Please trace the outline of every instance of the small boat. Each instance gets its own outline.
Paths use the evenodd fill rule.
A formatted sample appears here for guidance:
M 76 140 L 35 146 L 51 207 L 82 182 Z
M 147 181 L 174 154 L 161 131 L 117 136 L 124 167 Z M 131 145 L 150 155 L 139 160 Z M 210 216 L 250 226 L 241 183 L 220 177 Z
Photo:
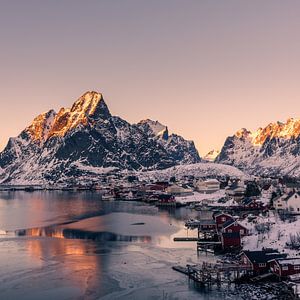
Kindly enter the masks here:
M 142 201 L 143 199 L 142 197 L 136 196 L 133 194 L 134 193 L 130 191 L 127 195 L 124 196 L 124 200 L 129 201 Z
M 110 193 L 106 193 L 101 196 L 102 201 L 114 201 L 116 198 L 114 194 Z
M 190 219 L 186 221 L 185 224 L 186 227 L 194 227 L 200 225 L 200 221 L 195 219 Z

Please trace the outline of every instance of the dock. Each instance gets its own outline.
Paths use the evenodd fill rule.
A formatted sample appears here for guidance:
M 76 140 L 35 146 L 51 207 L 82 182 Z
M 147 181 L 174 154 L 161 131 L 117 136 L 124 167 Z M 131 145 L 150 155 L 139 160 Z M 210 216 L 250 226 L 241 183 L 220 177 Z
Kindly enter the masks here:
M 198 240 L 198 238 L 196 237 L 174 237 L 173 241 L 176 242 L 184 242 L 182 241 L 191 242 L 197 242 Z
M 188 265 L 185 267 L 180 266 L 176 266 L 172 267 L 174 271 L 175 270 L 188 276 L 190 280 L 204 288 L 212 289 L 213 286 L 220 287 L 223 283 L 229 284 L 233 283 L 243 275 L 251 272 L 251 267 L 238 264 L 212 264 L 203 262 L 203 264 L 195 265 Z

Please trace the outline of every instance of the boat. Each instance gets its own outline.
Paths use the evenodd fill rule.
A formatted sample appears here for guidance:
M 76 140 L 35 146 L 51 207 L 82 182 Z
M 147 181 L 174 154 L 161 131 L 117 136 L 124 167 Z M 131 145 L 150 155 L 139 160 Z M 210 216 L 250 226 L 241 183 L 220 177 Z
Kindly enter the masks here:
M 134 194 L 131 190 L 128 194 L 123 196 L 123 199 L 126 201 L 142 201 L 143 199 L 143 197 L 136 195 L 134 195 Z
M 194 219 L 190 219 L 186 221 L 185 224 L 186 227 L 194 227 L 200 225 L 201 222 L 198 220 Z
M 102 194 L 101 198 L 103 202 L 104 201 L 112 201 L 116 200 L 116 199 L 115 195 L 111 192 L 106 193 Z

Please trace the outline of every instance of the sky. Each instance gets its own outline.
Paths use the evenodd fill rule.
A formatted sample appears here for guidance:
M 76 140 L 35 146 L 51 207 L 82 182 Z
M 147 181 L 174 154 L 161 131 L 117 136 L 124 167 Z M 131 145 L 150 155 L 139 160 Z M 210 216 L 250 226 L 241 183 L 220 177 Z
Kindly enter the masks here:
M 9 137 L 18 135 L 39 114 L 52 108 L 58 111 L 60 107 L 69 107 L 84 91 L 93 90 L 101 92 L 112 113 L 134 123 L 146 118 L 157 120 L 168 126 L 170 130 L 194 141 L 202 156 L 212 149 L 220 149 L 227 137 L 243 127 L 253 130 L 279 120 L 284 121 L 290 117 L 300 117 L 300 33 L 300 1 L 260 0 L 243 1 L 239 0 L 185 0 L 88 0 L 84 1 L 70 0 L 0 0 L 0 39 L 1 43 L 0 60 L 0 150 L 4 147 Z

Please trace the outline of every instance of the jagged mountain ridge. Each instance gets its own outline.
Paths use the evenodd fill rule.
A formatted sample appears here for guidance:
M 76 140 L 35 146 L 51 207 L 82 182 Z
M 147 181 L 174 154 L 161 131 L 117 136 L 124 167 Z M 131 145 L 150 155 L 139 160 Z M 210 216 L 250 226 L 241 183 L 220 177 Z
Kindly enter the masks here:
M 252 132 L 244 128 L 235 133 L 234 135 L 227 138 L 220 153 L 215 161 L 221 163 L 232 165 L 250 173 L 276 176 L 281 175 L 296 177 L 300 177 L 300 119 L 289 118 L 286 123 L 278 122 L 269 124 L 265 127 Z
M 51 110 L 36 117 L 30 126 L 23 130 L 17 138 L 10 138 L 8 144 L 0 154 L 0 182 L 7 182 L 20 183 L 29 182 L 33 183 L 62 181 L 72 178 L 76 178 L 88 173 L 100 173 L 113 168 L 136 170 L 153 169 L 161 169 L 181 164 L 195 163 L 200 161 L 199 155 L 192 141 L 186 141 L 181 137 L 174 134 L 169 135 L 167 127 L 156 121 L 148 120 L 141 121 L 137 124 L 131 124 L 119 117 L 112 116 L 101 94 L 93 91 L 84 94 L 75 102 L 71 108 L 61 108 L 58 113 Z M 159 128 L 163 129 L 157 132 Z
M 203 158 L 205 160 L 209 162 L 213 162 L 220 153 L 220 151 L 218 150 L 213 149 L 207 153 Z

